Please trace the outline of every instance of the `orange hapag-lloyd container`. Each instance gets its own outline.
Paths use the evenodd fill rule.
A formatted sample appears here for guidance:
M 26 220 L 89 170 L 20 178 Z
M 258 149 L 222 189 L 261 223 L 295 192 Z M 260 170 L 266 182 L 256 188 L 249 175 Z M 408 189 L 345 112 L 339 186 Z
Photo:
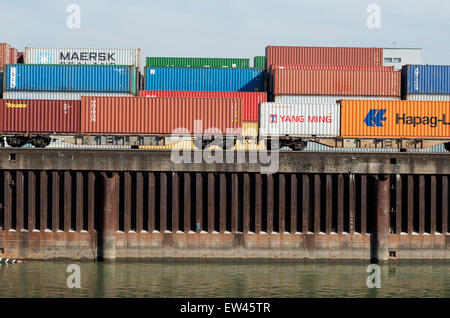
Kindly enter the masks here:
M 133 97 L 82 97 L 81 104 L 81 132 L 85 134 L 110 134 L 170 135 L 177 129 L 184 129 L 185 133 L 176 133 L 177 136 L 199 134 L 207 134 L 206 129 L 219 129 L 223 135 L 235 134 L 228 129 L 236 130 L 242 127 L 241 112 L 242 103 L 240 98 L 173 98 L 163 97 L 159 98 Z M 201 125 L 196 130 L 195 121 L 201 121 Z
M 450 139 L 450 102 L 420 101 L 411 101 L 363 100 L 340 100 L 341 108 L 341 136 L 345 138 L 412 138 L 435 139 Z

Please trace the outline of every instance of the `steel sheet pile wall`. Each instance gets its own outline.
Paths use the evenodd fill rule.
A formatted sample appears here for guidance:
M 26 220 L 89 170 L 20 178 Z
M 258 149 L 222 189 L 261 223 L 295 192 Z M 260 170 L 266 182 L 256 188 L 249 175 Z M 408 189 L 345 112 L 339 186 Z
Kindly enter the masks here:
M 332 95 L 355 96 L 387 96 L 400 97 L 401 76 L 401 72 L 387 71 L 351 70 L 320 70 L 298 69 L 281 69 L 273 71 L 273 95 Z
M 187 91 L 140 91 L 138 96 L 145 97 L 179 97 L 202 98 L 242 98 L 242 122 L 258 122 L 258 105 L 263 102 L 267 102 L 267 94 L 264 92 L 209 92 Z
M 262 136 L 268 136 L 272 137 L 289 135 L 298 137 L 314 135 L 320 137 L 338 137 L 340 130 L 340 110 L 338 104 L 299 104 L 277 103 L 260 103 L 260 120 L 259 125 Z
M 403 96 L 406 100 L 431 101 L 450 101 L 450 65 L 407 65 L 402 68 L 402 90 Z
M 17 65 L 8 65 L 5 69 L 5 91 L 53 91 L 76 92 L 113 92 L 136 93 L 136 81 L 137 79 L 136 68 L 132 66 L 108 65 L 40 65 L 21 64 Z
M 267 67 L 274 65 L 343 65 L 366 66 L 382 66 L 383 49 L 379 48 L 362 48 L 340 47 L 307 47 L 285 46 L 267 46 L 266 49 Z
M 201 91 L 221 91 L 260 92 L 264 91 L 264 75 L 262 70 L 256 69 L 207 68 L 177 68 L 155 67 L 145 67 L 145 90 Z
M 172 134 L 176 128 L 183 128 L 186 132 L 176 135 L 190 135 L 194 133 L 202 133 L 209 128 L 217 128 L 224 134 L 228 133 L 228 129 L 237 129 L 242 127 L 241 112 L 242 103 L 240 98 L 147 98 L 143 97 L 123 98 L 95 97 L 82 97 L 81 116 L 81 132 L 89 134 L 97 133 L 102 134 Z M 194 121 L 201 121 L 200 131 L 196 131 Z
M 32 64 L 101 64 L 124 65 L 132 65 L 139 68 L 141 64 L 141 53 L 140 49 L 107 49 L 85 48 L 35 48 L 25 47 L 25 64 Z
M 380 101 L 368 100 L 341 100 L 341 136 L 345 138 L 362 138 L 366 137 L 375 138 L 379 137 L 402 138 L 425 138 L 448 139 L 450 135 L 450 102 L 403 101 L 388 101 L 384 100 Z
M 222 68 L 249 68 L 250 66 L 249 59 L 241 58 L 212 58 L 190 57 L 146 57 L 146 66 L 153 67 L 195 67 L 203 68 L 201 67 Z
M 68 100 L 20 100 L 2 99 L 0 102 L 1 113 L 0 111 L 0 122 L 1 124 L 0 131 L 7 133 L 70 133 L 74 134 L 79 133 L 80 111 L 80 101 Z

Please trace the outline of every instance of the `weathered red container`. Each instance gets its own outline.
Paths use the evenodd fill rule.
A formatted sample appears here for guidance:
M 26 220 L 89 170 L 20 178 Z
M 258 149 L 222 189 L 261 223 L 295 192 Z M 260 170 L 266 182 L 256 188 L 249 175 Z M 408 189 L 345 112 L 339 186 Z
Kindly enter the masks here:
M 9 64 L 17 64 L 18 56 L 18 50 L 14 48 L 10 48 L 10 53 Z
M 267 102 L 267 93 L 263 92 L 214 92 L 192 91 L 140 91 L 138 96 L 145 97 L 171 97 L 212 98 L 242 98 L 242 122 L 258 122 L 258 105 L 263 102 Z
M 177 133 L 177 135 L 183 135 L 204 134 L 206 129 L 217 128 L 224 134 L 234 134 L 227 129 L 237 129 L 242 127 L 241 112 L 242 103 L 240 98 L 157 98 L 135 97 L 82 97 L 81 104 L 81 132 L 87 134 L 119 134 L 160 135 L 171 135 L 175 129 L 185 128 L 185 132 Z M 196 129 L 194 121 L 201 121 L 201 126 Z
M 5 133 L 60 133 L 75 134 L 79 133 L 80 125 L 80 112 L 81 102 L 72 100 L 34 100 L 0 99 L 1 112 L 0 113 L 1 131 Z
M 271 65 L 270 70 L 283 69 L 299 69 L 322 70 L 357 70 L 378 71 L 391 71 L 391 72 L 395 70 L 393 66 L 361 66 L 341 65 Z
M 400 96 L 401 78 L 401 72 L 397 71 L 379 71 L 357 70 L 320 70 L 298 69 L 290 70 L 286 69 L 273 70 L 273 95 L 333 95 L 356 96 Z
M 312 47 L 290 46 L 266 46 L 266 54 L 267 62 L 266 67 L 268 68 L 272 65 L 343 65 L 366 66 L 383 66 L 383 49 L 379 48 L 364 48 L 342 47 Z
M 0 43 L 0 68 L 2 68 L 6 65 L 10 63 L 10 45 L 6 43 Z

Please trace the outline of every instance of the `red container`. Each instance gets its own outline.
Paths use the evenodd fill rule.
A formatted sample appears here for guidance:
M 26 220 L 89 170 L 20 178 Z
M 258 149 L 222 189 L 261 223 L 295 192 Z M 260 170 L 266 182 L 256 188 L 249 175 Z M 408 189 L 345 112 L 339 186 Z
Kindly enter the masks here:
M 267 102 L 267 93 L 263 92 L 215 92 L 193 91 L 140 91 L 138 96 L 145 97 L 170 97 L 211 98 L 242 98 L 242 122 L 258 122 L 258 105 L 263 102 Z
M 273 71 L 273 91 L 274 95 L 331 95 L 354 96 L 400 96 L 401 76 L 401 72 L 353 70 L 344 71 L 342 70 L 294 70 L 281 69 Z
M 391 71 L 391 72 L 395 70 L 393 66 L 361 66 L 341 65 L 271 65 L 270 70 L 283 69 L 299 69 L 322 70 L 358 70 L 379 71 Z
M 2 110 L 0 113 L 1 130 L 6 133 L 68 133 L 75 134 L 79 133 L 79 128 L 80 110 L 81 102 L 70 100 L 24 100 L 0 99 L 0 106 Z
M 6 43 L 0 43 L 0 68 L 3 68 L 5 65 L 10 64 L 10 45 Z
M 266 67 L 268 68 L 272 65 L 342 65 L 365 66 L 383 66 L 383 50 L 380 48 L 363 48 L 341 47 L 318 47 L 274 46 L 266 46 L 266 54 L 267 62 Z
M 206 129 L 217 128 L 224 134 L 236 134 L 226 130 L 242 128 L 241 113 L 241 99 L 237 98 L 157 98 L 135 97 L 82 97 L 81 104 L 81 132 L 88 134 L 128 134 L 151 135 L 170 135 L 178 127 L 186 130 L 176 135 L 207 134 Z M 194 130 L 194 121 L 202 121 L 198 128 Z

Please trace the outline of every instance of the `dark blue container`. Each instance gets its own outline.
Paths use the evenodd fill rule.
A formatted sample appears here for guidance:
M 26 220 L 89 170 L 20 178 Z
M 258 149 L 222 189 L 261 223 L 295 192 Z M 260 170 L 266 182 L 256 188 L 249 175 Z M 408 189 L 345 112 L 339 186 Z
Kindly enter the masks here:
M 407 65 L 402 67 L 402 90 L 404 95 L 418 94 L 429 95 L 450 95 L 450 66 L 444 65 Z

